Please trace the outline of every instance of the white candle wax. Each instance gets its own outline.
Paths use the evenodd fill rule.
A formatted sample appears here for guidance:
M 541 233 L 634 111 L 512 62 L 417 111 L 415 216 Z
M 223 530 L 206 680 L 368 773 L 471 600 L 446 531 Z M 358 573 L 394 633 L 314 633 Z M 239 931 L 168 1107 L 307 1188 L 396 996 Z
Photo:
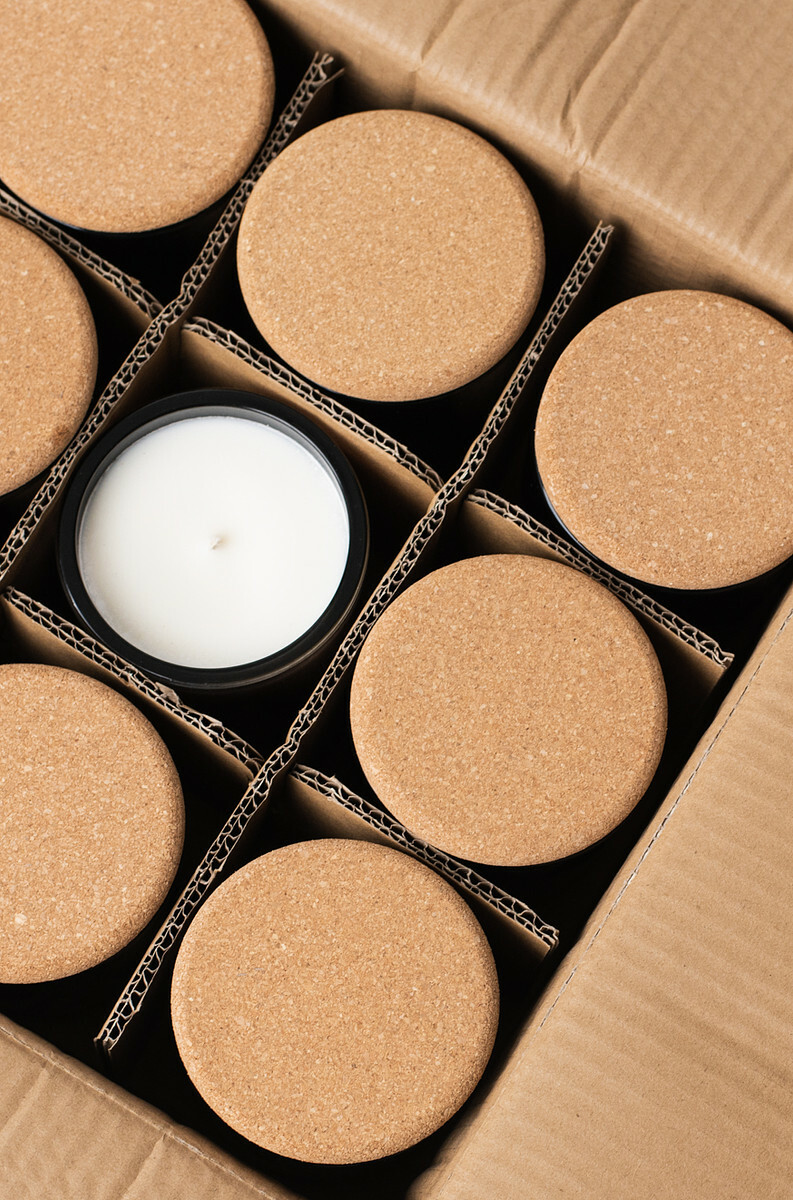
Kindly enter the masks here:
M 195 668 L 223 668 L 251 662 L 281 650 L 303 634 L 321 616 L 336 592 L 346 566 L 349 544 L 349 516 L 337 481 L 306 447 L 280 430 L 252 419 L 228 415 L 203 415 L 183 418 L 140 437 L 107 468 L 88 499 L 78 534 L 78 563 L 89 596 L 104 619 L 132 645 L 167 662 Z

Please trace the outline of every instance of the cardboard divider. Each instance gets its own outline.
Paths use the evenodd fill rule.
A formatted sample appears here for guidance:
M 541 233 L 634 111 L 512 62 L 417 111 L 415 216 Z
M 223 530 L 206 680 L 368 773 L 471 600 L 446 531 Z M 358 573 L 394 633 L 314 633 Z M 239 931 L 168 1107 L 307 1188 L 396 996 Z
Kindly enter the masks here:
M 500 436 L 531 386 L 536 373 L 542 371 L 546 356 L 587 295 L 608 250 L 612 229 L 599 225 L 586 244 L 489 416 L 483 429 L 472 444 L 458 469 L 443 486 L 425 517 L 417 524 L 400 557 L 384 578 L 369 604 L 290 730 L 290 741 L 296 751 L 341 682 L 347 675 L 364 639 L 380 614 L 413 578 L 419 562 L 432 551 L 444 524 L 453 514 L 475 482 L 493 444 Z
M 178 769 L 184 795 L 186 818 L 185 845 L 177 875 L 157 915 L 126 949 L 89 971 L 52 984 L 0 986 L 0 1010 L 40 1034 L 55 1045 L 90 1064 L 96 1059 L 92 1039 L 96 1026 L 171 904 L 203 853 L 205 845 L 247 789 L 262 761 L 254 749 L 226 728 L 163 693 L 145 677 L 106 653 L 100 645 L 38 602 L 13 589 L 0 596 L 0 657 L 1 661 L 45 663 L 89 675 L 116 690 L 133 703 L 160 733 Z
M 539 961 L 556 943 L 556 932 L 526 906 L 492 885 L 464 865 L 411 837 L 398 822 L 378 814 L 341 784 L 307 767 L 299 767 L 281 776 L 230 855 L 219 861 L 212 880 L 213 888 L 240 866 L 265 852 L 296 841 L 326 837 L 364 839 L 407 852 L 437 872 L 461 893 L 479 918 L 493 950 L 499 974 L 502 1003 L 496 1059 L 506 1053 L 525 1017 L 540 980 Z M 167 969 L 147 992 L 126 996 L 126 1007 L 117 1004 L 96 1042 L 107 1057 L 117 1081 L 138 1096 L 161 1107 L 248 1164 L 264 1171 L 279 1184 L 297 1187 L 303 1195 L 338 1194 L 367 1197 L 395 1170 L 403 1187 L 424 1167 L 433 1146 L 450 1134 L 449 1125 L 418 1147 L 386 1161 L 345 1168 L 316 1167 L 286 1160 L 255 1147 L 229 1129 L 208 1109 L 188 1080 L 177 1054 L 171 1028 L 167 984 L 171 972 Z
M 558 945 L 558 931 L 543 921 L 525 904 L 493 884 L 470 867 L 413 835 L 391 815 L 350 790 L 339 779 L 327 777 L 310 766 L 297 764 L 286 778 L 285 785 L 295 817 L 310 822 L 316 827 L 330 830 L 343 828 L 345 836 L 375 840 L 407 852 L 435 870 L 460 890 L 473 909 L 488 934 L 491 945 L 498 945 L 506 956 L 529 954 L 533 958 L 542 957 Z

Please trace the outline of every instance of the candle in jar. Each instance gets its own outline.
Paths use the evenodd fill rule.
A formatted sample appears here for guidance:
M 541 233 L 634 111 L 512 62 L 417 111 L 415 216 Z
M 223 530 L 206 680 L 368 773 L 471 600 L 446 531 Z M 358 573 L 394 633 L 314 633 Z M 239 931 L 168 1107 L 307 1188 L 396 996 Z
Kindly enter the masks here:
M 337 591 L 346 567 L 350 538 L 349 517 L 339 483 L 319 458 L 294 437 L 267 423 L 234 415 L 190 415 L 144 434 L 111 462 L 89 495 L 78 531 L 77 548 L 80 573 L 92 602 L 105 621 L 131 645 L 169 663 L 198 668 L 218 668 L 250 663 L 276 653 L 303 635 L 324 613 Z
M 591 553 L 628 576 L 656 586 L 692 590 L 731 587 L 753 579 L 779 566 L 793 554 L 793 419 L 791 415 L 793 333 L 767 313 L 733 297 L 697 290 L 671 290 L 633 297 L 601 313 L 574 338 L 551 371 L 538 411 L 535 438 L 537 469 L 550 506 L 567 531 Z

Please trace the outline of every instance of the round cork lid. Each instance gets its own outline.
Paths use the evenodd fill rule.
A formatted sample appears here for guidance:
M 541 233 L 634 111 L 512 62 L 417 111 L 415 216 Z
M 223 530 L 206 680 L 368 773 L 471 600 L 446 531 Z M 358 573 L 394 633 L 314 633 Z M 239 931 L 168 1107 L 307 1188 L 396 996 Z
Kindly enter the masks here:
M 651 781 L 662 752 L 666 728 L 666 694 L 661 670 L 650 642 L 633 615 L 605 588 L 565 565 L 522 555 L 492 555 L 456 562 L 425 577 L 405 591 L 380 617 L 363 646 L 353 677 L 350 710 L 353 739 L 364 773 L 384 805 L 413 833 L 455 855 L 476 862 L 507 866 L 531 865 L 563 858 L 596 842 L 628 815 Z
M 603 313 L 580 333 L 560 357 L 545 388 L 536 425 L 536 454 L 539 473 L 551 504 L 568 531 L 596 556 L 630 576 L 652 584 L 683 589 L 721 588 L 746 581 L 782 563 L 793 551 L 793 333 L 760 310 L 730 297 L 697 291 L 668 291 L 636 297 Z
M 272 58 L 262 29 L 244 0 L 179 0 L 178 4 L 147 4 L 137 0 L 69 0 L 69 4 L 19 4 L 5 5 L 0 70 L 5 82 L 0 130 L 0 179 L 28 203 L 61 222 L 96 231 L 128 233 L 166 226 L 196 214 L 221 197 L 240 178 L 254 156 L 270 122 L 274 98 Z
M 408 401 L 444 393 L 474 380 L 500 360 L 523 332 L 536 306 L 544 272 L 544 246 L 539 216 L 528 189 L 510 163 L 488 142 L 453 122 L 424 113 L 388 110 L 349 115 L 315 128 L 292 144 L 269 166 L 253 190 L 242 219 L 238 244 L 238 272 L 244 300 L 261 334 L 285 361 L 322 386 L 353 397 L 379 401 Z
M 78 282 L 58 254 L 35 234 L 10 220 L 0 217 L 0 496 L 31 480 L 53 462 L 79 428 L 91 401 L 97 370 L 97 339 L 91 310 Z
M 138 709 L 110 688 L 79 673 L 39 664 L 0 665 L 0 983 L 27 984 L 62 978 L 99 964 L 129 943 L 157 911 L 174 877 L 183 845 L 184 809 L 178 774 L 162 740 Z
M 478 1082 L 493 1047 L 500 1002 L 495 964 L 485 936 L 467 905 L 450 886 L 423 865 L 394 850 L 359 841 L 321 840 L 292 845 L 270 852 L 237 872 L 210 897 L 190 926 L 176 961 L 172 991 L 172 1017 L 178 1048 L 188 1073 L 205 1100 L 230 1126 L 261 1147 L 289 1157 L 316 1163 L 358 1163 L 401 1151 L 433 1132 L 461 1106 Z

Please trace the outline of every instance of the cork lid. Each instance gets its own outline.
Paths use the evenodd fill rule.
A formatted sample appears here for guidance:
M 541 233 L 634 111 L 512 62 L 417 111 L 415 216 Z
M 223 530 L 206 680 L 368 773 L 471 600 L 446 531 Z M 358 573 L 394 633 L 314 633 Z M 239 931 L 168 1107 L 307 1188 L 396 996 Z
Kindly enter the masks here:
M 698 291 L 668 291 L 637 297 L 604 312 L 576 337 L 554 367 L 542 398 L 536 428 L 536 461 L 550 503 L 569 532 L 597 557 L 638 580 L 667 587 L 697 589 L 726 587 L 751 579 L 783 562 L 793 551 L 793 333 L 760 310 L 729 297 Z
M 79 428 L 91 401 L 97 370 L 97 339 L 91 310 L 78 282 L 58 254 L 36 235 L 10 220 L 0 217 L 0 496 L 33 479 L 56 458 Z
M 310 1163 L 364 1162 L 399 1151 L 432 1133 L 458 1109 L 478 1082 L 494 1044 L 499 1005 L 496 969 L 486 938 L 468 906 L 449 885 L 420 863 L 394 850 L 360 841 L 322 840 L 291 845 L 267 854 L 237 872 L 208 899 L 189 928 L 176 962 L 172 991 L 172 1015 L 177 1044 L 186 1069 L 205 1100 L 230 1126 L 261 1147 Z
M 252 318 L 269 345 L 291 365 L 322 386 L 350 396 L 377 401 L 415 400 L 447 392 L 478 377 L 501 359 L 524 330 L 537 304 L 544 271 L 544 247 L 539 217 L 531 195 L 517 172 L 493 146 L 462 126 L 425 113 L 383 110 L 345 116 L 312 130 L 287 148 L 267 169 L 250 196 L 239 232 L 238 267 L 241 289 Z
M 647 636 L 631 613 L 606 589 L 573 569 L 551 561 L 519 555 L 495 555 L 461 561 L 434 572 L 407 589 L 381 616 L 364 644 L 353 677 L 350 711 L 354 744 L 364 772 L 383 804 L 412 832 L 452 854 L 472 861 L 507 866 L 532 865 L 568 856 L 599 840 L 628 815 L 651 781 L 661 755 L 666 731 L 666 695 L 661 669 Z
M 109 687 L 78 673 L 44 665 L 13 664 L 0 667 L 0 983 L 33 983 L 61 978 L 97 965 L 130 942 L 157 911 L 175 875 L 183 843 L 184 809 L 178 774 L 159 735 L 135 707 Z
M 244 0 L 179 0 L 178 4 L 143 4 L 138 0 L 69 0 L 69 4 L 14 4 L 4 6 L 0 73 L 4 81 L 0 127 L 0 179 L 25 201 L 56 219 L 89 230 L 130 233 L 165 226 L 196 214 L 222 196 L 242 176 L 263 139 L 272 114 L 274 91 L 273 63 L 262 29 Z

